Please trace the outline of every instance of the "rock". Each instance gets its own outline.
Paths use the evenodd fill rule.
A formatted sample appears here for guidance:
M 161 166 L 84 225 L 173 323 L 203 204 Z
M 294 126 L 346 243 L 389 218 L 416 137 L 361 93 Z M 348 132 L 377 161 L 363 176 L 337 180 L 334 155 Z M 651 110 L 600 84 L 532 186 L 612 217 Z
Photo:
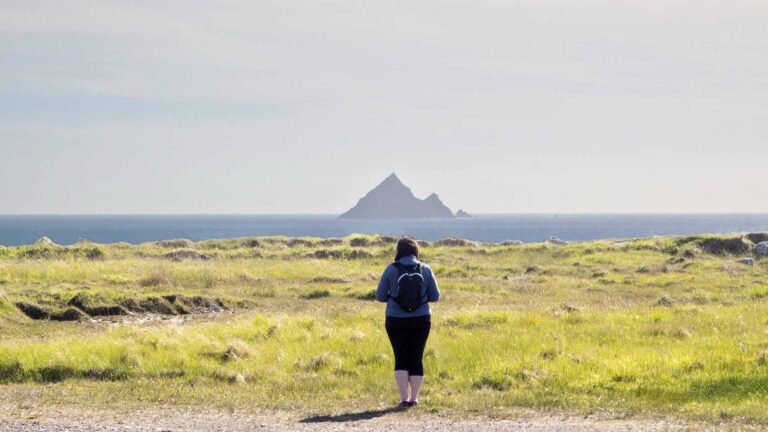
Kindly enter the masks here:
M 522 241 L 518 240 L 506 240 L 502 242 L 501 241 L 500 245 L 505 246 L 513 246 L 525 244 Z
M 455 216 L 458 218 L 470 218 L 473 216 L 462 209 L 460 209 L 456 212 Z
M 44 236 L 40 238 L 33 244 L 40 246 L 54 246 L 57 244 L 54 242 L 49 238 L 45 236 Z
M 751 266 L 755 263 L 754 262 L 753 258 L 744 258 L 737 260 L 738 263 L 746 265 Z
M 550 236 L 546 241 L 548 243 L 558 245 L 564 245 L 568 243 L 554 236 Z
M 768 241 L 762 241 L 755 246 L 754 251 L 755 255 L 759 257 L 764 257 L 768 256 Z
M 435 246 L 474 246 L 477 244 L 473 241 L 464 239 L 456 238 L 443 238 L 434 242 Z

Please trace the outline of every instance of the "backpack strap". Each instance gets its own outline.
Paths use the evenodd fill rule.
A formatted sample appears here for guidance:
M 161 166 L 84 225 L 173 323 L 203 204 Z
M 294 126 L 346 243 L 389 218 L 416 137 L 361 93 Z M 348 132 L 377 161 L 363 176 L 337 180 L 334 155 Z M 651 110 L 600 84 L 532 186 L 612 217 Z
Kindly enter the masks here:
M 421 274 L 422 272 L 422 267 L 421 263 L 418 263 L 414 265 L 407 265 L 403 264 L 398 261 L 396 261 L 391 264 L 400 272 L 401 275 L 409 270 L 413 270 L 413 272 L 417 272 Z

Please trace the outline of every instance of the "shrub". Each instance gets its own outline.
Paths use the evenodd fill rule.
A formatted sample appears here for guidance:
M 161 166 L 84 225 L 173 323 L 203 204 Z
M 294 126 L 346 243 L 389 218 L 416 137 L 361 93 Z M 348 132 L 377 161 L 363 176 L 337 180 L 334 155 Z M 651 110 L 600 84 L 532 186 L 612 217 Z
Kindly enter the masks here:
M 300 246 L 307 247 L 311 247 L 316 246 L 314 242 L 306 239 L 296 238 L 292 238 L 285 243 L 289 247 L 295 247 Z
M 261 243 L 259 239 L 255 238 L 247 238 L 249 239 L 244 239 L 241 244 L 244 247 L 249 248 L 253 248 L 260 247 Z
M 84 255 L 86 259 L 91 260 L 100 260 L 104 258 L 105 256 L 104 252 L 99 248 L 97 247 L 92 247 L 94 248 L 89 248 L 84 250 Z
M 170 239 L 172 240 L 167 240 L 155 242 L 156 245 L 165 248 L 191 248 L 194 244 L 193 240 L 185 239 Z
M 759 233 L 750 233 L 746 235 L 746 238 L 750 241 L 755 244 L 765 241 L 768 241 L 768 232 L 761 232 Z
M 474 242 L 469 240 L 456 238 L 444 238 L 434 242 L 434 246 L 446 246 L 450 247 L 459 246 L 474 246 L 477 244 Z
M 700 242 L 700 247 L 705 251 L 714 255 L 737 254 L 742 254 L 749 251 L 749 245 L 743 241 L 742 237 L 737 237 L 735 238 L 711 238 L 705 239 Z
M 375 300 L 376 300 L 376 291 L 377 290 L 373 289 L 368 291 L 360 293 L 361 292 L 350 294 L 350 297 L 360 300 L 370 301 Z
M 368 238 L 364 237 L 356 237 L 351 239 L 350 240 L 350 245 L 353 247 L 366 247 L 371 245 L 372 243 Z
M 314 290 L 303 296 L 302 297 L 302 298 L 307 299 L 317 299 L 321 298 L 330 297 L 331 293 L 327 290 Z
M 185 259 L 200 260 L 207 260 L 211 258 L 210 256 L 202 253 L 202 252 L 192 249 L 185 249 L 178 249 L 170 252 L 163 255 L 163 258 L 169 259 L 175 261 L 180 261 Z

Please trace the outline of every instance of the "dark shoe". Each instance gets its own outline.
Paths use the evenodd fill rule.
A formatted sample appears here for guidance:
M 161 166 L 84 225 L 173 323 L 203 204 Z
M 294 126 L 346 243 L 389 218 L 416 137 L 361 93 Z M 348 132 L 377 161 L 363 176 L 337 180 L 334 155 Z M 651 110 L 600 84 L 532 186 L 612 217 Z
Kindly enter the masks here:
M 406 402 L 408 407 L 413 407 L 418 405 L 419 404 L 418 400 L 411 400 L 413 401 L 408 401 Z
M 402 408 L 401 409 L 405 408 L 409 408 L 411 406 L 409 401 L 401 401 L 398 406 L 398 408 Z

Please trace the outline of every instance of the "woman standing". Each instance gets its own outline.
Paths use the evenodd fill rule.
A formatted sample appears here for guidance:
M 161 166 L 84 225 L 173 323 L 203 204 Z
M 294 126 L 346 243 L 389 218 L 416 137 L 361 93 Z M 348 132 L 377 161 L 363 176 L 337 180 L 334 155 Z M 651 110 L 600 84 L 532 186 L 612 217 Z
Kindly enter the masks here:
M 400 395 L 400 407 L 410 407 L 418 404 L 418 394 L 424 375 L 422 360 L 425 346 L 431 327 L 431 313 L 429 302 L 437 302 L 440 297 L 440 292 L 431 268 L 418 260 L 419 254 L 418 244 L 413 238 L 405 237 L 397 241 L 395 260 L 384 271 L 376 291 L 376 300 L 387 303 L 385 327 L 393 349 L 395 358 L 394 376 Z

